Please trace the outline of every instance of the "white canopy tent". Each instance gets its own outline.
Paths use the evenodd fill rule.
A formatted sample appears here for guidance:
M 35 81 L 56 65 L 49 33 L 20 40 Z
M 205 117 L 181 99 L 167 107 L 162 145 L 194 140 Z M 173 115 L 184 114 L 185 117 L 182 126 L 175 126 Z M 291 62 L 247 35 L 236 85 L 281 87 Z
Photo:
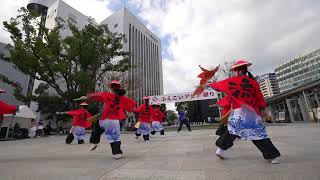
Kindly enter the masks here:
M 35 115 L 28 106 L 24 105 L 20 106 L 19 105 L 19 110 L 14 116 L 14 117 L 19 118 L 35 119 L 36 117 Z M 12 116 L 12 114 L 10 115 L 8 114 L 3 116 L 6 116 L 4 117 L 8 116 Z
M 35 115 L 29 107 L 25 105 L 21 105 L 23 106 L 19 106 L 19 111 L 15 114 L 6 114 L 4 115 L 4 119 L 2 123 L 2 127 L 12 127 L 15 123 L 19 123 L 21 128 L 30 128 L 31 124 L 31 119 L 35 119 L 36 117 Z M 9 128 L 7 128 L 6 139 L 8 136 Z

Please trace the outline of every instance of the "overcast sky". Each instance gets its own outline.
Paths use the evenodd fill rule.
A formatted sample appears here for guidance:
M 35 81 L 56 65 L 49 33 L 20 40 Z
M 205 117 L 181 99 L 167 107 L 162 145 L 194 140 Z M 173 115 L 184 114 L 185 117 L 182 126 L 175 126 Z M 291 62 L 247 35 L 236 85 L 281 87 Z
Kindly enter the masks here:
M 240 58 L 245 59 L 253 63 L 252 72 L 258 74 L 273 72 L 275 66 L 297 56 L 320 47 L 320 1 L 315 0 L 202 0 L 105 0 L 64 0 L 70 5 L 86 15 L 93 17 L 100 22 L 112 13 L 125 5 L 150 29 L 161 38 L 162 42 L 164 89 L 164 93 L 176 93 L 194 90 L 195 85 L 199 82 L 196 76 L 199 72 L 198 65 L 210 67 Z M 17 14 L 17 9 L 22 6 L 26 6 L 29 0 L 1 0 L 2 4 L 0 8 L 0 22 L 7 20 Z M 4 30 L 1 22 L 0 41 L 6 43 L 10 41 L 8 34 Z

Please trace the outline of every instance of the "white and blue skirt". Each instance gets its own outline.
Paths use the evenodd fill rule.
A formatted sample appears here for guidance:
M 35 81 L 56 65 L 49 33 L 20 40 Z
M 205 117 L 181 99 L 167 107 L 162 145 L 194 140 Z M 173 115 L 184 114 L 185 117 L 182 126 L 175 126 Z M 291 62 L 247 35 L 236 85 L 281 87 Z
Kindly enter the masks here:
M 158 132 L 162 131 L 164 129 L 162 125 L 159 121 L 153 121 L 152 124 L 152 130 Z
M 243 107 L 231 110 L 228 120 L 228 130 L 230 134 L 236 135 L 243 139 L 254 140 L 259 140 L 268 138 L 268 133 L 267 135 L 266 129 L 262 120 L 261 116 L 256 113 L 255 111 L 250 108 L 246 106 L 241 106 Z
M 151 131 L 150 124 L 145 122 L 141 122 L 141 124 L 139 128 L 137 130 L 138 135 L 139 134 L 148 135 L 150 132 Z
M 80 126 L 75 126 L 75 128 L 73 134 L 77 140 L 84 140 L 85 136 L 85 128 Z
M 104 133 L 107 140 L 110 143 L 118 141 L 121 141 L 120 136 L 120 124 L 119 120 L 114 120 L 106 119 L 104 120 L 100 120 L 99 123 L 100 127 L 104 129 L 105 131 Z

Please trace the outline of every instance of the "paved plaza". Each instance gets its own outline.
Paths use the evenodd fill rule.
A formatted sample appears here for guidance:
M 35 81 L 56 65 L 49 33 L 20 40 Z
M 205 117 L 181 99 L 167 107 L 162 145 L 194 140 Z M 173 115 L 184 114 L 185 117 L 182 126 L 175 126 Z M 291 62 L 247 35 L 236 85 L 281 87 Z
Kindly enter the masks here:
M 195 130 L 191 133 L 183 131 L 179 134 L 175 132 L 169 132 L 163 137 L 156 136 L 152 138 L 150 143 L 144 143 L 142 139 L 135 140 L 133 134 L 124 134 L 122 138 L 123 144 L 124 158 L 119 160 L 113 159 L 109 145 L 104 139 L 96 151 L 89 152 L 89 143 L 79 145 L 75 143 L 68 145 L 64 144 L 65 136 L 56 136 L 33 139 L 0 142 L 0 180 L 27 179 L 47 180 L 46 179 L 68 180 L 115 179 L 159 179 L 163 180 L 172 179 L 200 180 L 209 179 L 225 180 L 229 179 L 258 180 L 266 179 L 271 180 L 283 179 L 298 180 L 320 180 L 320 124 L 313 124 L 289 124 L 285 126 L 274 126 L 268 127 L 268 131 L 274 143 L 281 153 L 280 164 L 274 165 L 267 163 L 251 141 L 237 141 L 232 149 L 227 153 L 228 159 L 224 160 L 216 159 L 214 141 L 218 137 L 214 134 L 214 130 Z

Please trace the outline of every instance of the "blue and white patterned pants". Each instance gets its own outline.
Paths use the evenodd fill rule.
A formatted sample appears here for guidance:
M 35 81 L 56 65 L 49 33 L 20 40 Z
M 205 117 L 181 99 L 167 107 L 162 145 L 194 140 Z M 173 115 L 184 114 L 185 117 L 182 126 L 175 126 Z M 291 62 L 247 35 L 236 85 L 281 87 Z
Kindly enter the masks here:
M 99 123 L 100 127 L 104 129 L 105 131 L 104 133 L 107 140 L 110 143 L 118 141 L 121 141 L 120 136 L 120 124 L 119 120 L 114 120 L 106 119 L 104 120 L 99 120 Z
M 139 128 L 137 130 L 138 135 L 139 134 L 148 135 L 149 134 L 151 129 L 150 128 L 150 124 L 145 122 L 142 122 Z
M 84 140 L 85 136 L 85 128 L 80 126 L 75 126 L 73 134 L 77 140 Z

